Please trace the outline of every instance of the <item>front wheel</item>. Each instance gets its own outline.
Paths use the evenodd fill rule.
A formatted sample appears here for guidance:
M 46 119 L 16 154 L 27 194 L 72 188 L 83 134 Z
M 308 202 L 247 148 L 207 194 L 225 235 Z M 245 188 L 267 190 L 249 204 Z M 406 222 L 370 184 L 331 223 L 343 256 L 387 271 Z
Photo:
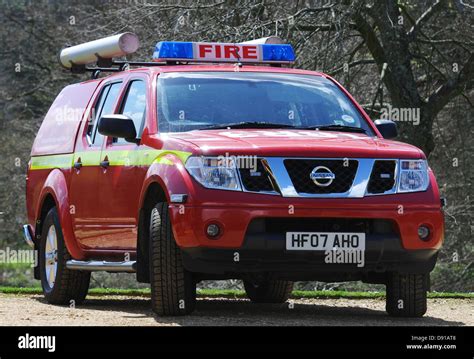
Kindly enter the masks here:
M 390 273 L 386 285 L 386 310 L 389 315 L 397 317 L 421 317 L 427 312 L 427 294 L 429 279 L 429 274 L 412 274 Z
M 70 270 L 66 268 L 66 263 L 71 257 L 65 245 L 58 215 L 56 208 L 52 208 L 48 213 L 43 223 L 39 249 L 40 278 L 44 295 L 47 301 L 52 304 L 71 304 L 73 300 L 75 305 L 82 303 L 86 296 L 88 291 L 90 279 L 90 272 L 78 271 Z
M 283 303 L 287 301 L 293 289 L 293 282 L 289 281 L 279 280 L 267 280 L 260 282 L 253 282 L 244 280 L 244 287 L 247 295 L 252 302 L 257 303 Z
M 170 222 L 167 203 L 158 203 L 151 211 L 150 225 L 149 234 L 150 248 L 149 252 L 150 256 L 150 276 L 152 307 L 153 311 L 160 315 L 175 316 L 189 314 L 194 310 L 196 301 L 196 284 L 192 274 L 185 269 L 182 262 L 181 250 L 177 245 L 174 238 Z

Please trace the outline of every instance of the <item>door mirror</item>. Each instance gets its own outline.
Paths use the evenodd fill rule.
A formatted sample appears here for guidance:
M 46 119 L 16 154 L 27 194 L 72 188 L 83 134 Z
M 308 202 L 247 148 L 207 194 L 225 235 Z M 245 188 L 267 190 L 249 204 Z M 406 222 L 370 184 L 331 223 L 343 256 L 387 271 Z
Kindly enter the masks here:
M 99 133 L 105 136 L 108 136 L 116 138 L 124 138 L 127 142 L 138 143 L 139 139 L 136 138 L 137 136 L 135 125 L 132 119 L 128 116 L 120 114 L 103 115 L 99 120 L 98 129 Z
M 379 119 L 374 121 L 374 123 L 379 131 L 385 139 L 389 139 L 397 137 L 398 134 L 397 127 L 396 123 L 390 120 L 384 119 Z

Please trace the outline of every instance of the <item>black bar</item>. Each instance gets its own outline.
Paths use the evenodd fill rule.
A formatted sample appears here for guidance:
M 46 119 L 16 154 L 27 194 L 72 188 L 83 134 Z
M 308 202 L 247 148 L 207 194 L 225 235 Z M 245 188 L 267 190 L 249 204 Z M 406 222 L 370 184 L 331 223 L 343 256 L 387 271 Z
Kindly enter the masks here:
M 432 358 L 442 357 L 455 358 L 472 357 L 474 348 L 472 340 L 473 336 L 473 327 L 193 327 L 7 327 L 2 327 L 0 335 L 0 355 L 2 359 L 13 358 L 6 353 L 27 353 L 33 349 L 19 349 L 19 338 L 28 336 L 55 336 L 55 352 L 47 354 L 112 353 L 168 352 L 194 352 L 212 351 L 240 352 L 244 351 L 263 352 L 273 351 L 293 353 L 302 352 L 327 353 L 402 353 L 404 358 L 411 355 L 418 357 L 425 356 Z M 445 348 L 439 349 L 427 348 L 409 349 L 406 345 L 455 345 L 456 349 Z M 170 323 L 179 322 L 179 318 L 169 318 Z M 37 349 L 36 352 L 47 352 L 47 349 Z

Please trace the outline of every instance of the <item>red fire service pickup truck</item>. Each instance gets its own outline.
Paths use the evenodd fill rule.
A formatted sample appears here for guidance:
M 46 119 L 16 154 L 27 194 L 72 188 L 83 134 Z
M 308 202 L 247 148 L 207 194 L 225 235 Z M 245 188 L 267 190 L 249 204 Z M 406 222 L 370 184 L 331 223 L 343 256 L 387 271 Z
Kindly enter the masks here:
M 429 277 L 444 237 L 444 218 L 437 183 L 421 149 L 389 139 L 397 135 L 396 123 L 386 120 L 372 121 L 357 102 L 340 84 L 326 74 L 286 67 L 296 59 L 292 47 L 273 37 L 238 43 L 158 42 L 151 62 L 118 61 L 138 49 L 138 38 L 130 32 L 63 49 L 59 58 L 62 65 L 75 73 L 92 72 L 90 80 L 65 87 L 55 99 L 42 124 L 33 145 L 26 180 L 28 223 L 24 227 L 25 240 L 39 252 L 39 265 L 34 269 L 49 304 L 81 303 L 87 295 L 91 271 L 134 272 L 139 282 L 150 283 L 152 309 L 160 315 L 180 315 L 192 312 L 196 302 L 196 283 L 206 279 L 242 279 L 248 298 L 257 303 L 279 303 L 287 301 L 295 281 L 360 281 L 387 285 L 386 310 L 392 316 L 418 317 L 426 312 Z M 98 78 L 102 72 L 111 72 L 110 76 Z

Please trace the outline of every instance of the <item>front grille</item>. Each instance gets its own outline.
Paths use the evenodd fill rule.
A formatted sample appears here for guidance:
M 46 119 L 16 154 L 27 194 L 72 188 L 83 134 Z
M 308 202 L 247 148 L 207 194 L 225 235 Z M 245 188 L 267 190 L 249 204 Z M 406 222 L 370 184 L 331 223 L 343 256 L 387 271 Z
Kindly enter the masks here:
M 395 181 L 395 172 L 396 162 L 392 160 L 376 160 L 371 174 L 368 186 L 367 192 L 373 194 L 380 194 L 390 190 L 394 187 Z
M 273 192 L 274 190 L 271 180 L 267 171 L 263 165 L 262 160 L 258 159 L 257 164 L 256 171 L 252 171 L 251 169 L 243 168 L 239 169 L 242 182 L 243 186 L 247 191 L 256 192 Z
M 358 161 L 354 160 L 336 159 L 338 160 L 315 159 L 285 159 L 284 163 L 294 187 L 298 193 L 318 194 L 340 193 L 344 193 L 350 190 L 356 174 L 358 166 Z M 327 186 L 318 186 L 310 177 L 312 170 L 319 166 L 323 166 L 329 169 L 335 176 L 334 180 Z

